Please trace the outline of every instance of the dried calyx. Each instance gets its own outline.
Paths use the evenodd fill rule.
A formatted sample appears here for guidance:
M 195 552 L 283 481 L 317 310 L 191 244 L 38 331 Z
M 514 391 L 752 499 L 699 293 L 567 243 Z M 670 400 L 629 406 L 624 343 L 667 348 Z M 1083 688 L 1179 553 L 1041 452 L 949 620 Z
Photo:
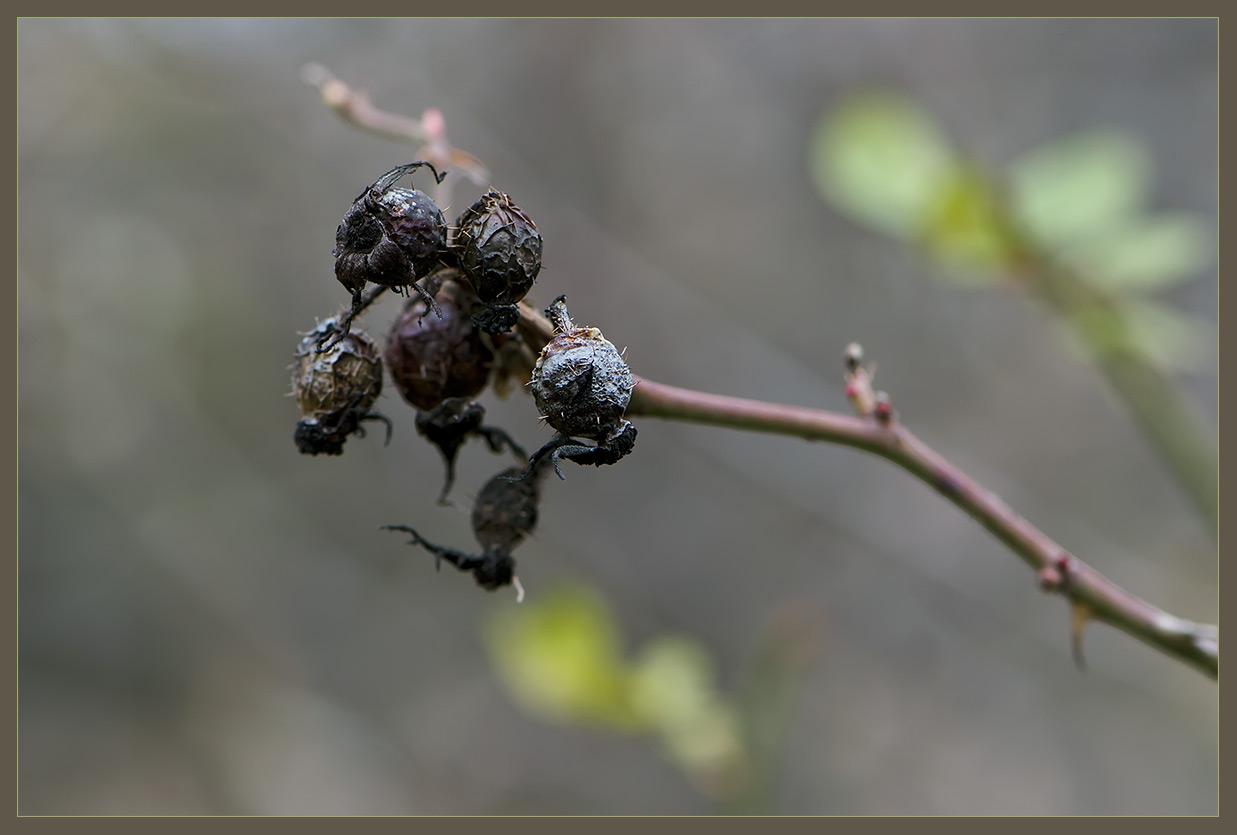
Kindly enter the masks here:
M 474 292 L 485 308 L 474 316 L 474 322 L 483 330 L 493 333 L 508 332 L 520 317 L 515 306 L 531 289 L 541 268 L 542 238 L 533 220 L 504 194 L 490 189 L 457 220 L 458 230 L 453 246 L 458 262 Z
M 382 385 L 382 362 L 375 345 L 362 331 L 340 334 L 337 317 L 332 317 L 322 322 L 302 339 L 297 348 L 293 367 L 292 388 L 301 416 L 294 434 L 296 444 L 301 453 L 339 455 L 348 436 L 365 433 L 360 423 L 366 420 L 381 420 L 387 424 L 387 436 L 389 441 L 391 425 L 386 417 L 370 410 L 380 393 Z M 339 337 L 327 350 L 320 352 L 316 348 L 324 339 Z
M 473 398 L 484 389 L 488 381 L 494 354 L 487 340 L 472 324 L 471 319 L 475 306 L 470 293 L 452 278 L 458 276 L 458 270 L 444 269 L 430 278 L 431 286 L 442 286 L 436 293 L 441 316 L 426 316 L 427 309 L 425 300 L 410 299 L 389 333 L 384 352 L 384 358 L 394 384 L 406 402 L 423 411 L 432 411 L 446 400 L 454 398 Z
M 414 289 L 437 312 L 433 296 L 416 283 L 434 270 L 446 246 L 446 224 L 441 210 L 427 194 L 415 189 L 395 188 L 394 184 L 402 177 L 421 167 L 428 167 L 440 183 L 443 177 L 428 162 L 416 162 L 392 169 L 367 188 L 355 199 L 337 230 L 334 250 L 336 278 L 353 295 L 352 308 L 340 324 L 341 331 L 346 332 L 351 322 L 363 307 L 363 289 L 370 283 L 397 290 Z
M 455 480 L 455 462 L 460 448 L 470 437 L 478 437 L 484 440 L 494 453 L 500 453 L 505 448 L 510 449 L 517 458 L 522 460 L 526 455 L 525 450 L 504 431 L 497 427 L 483 425 L 485 410 L 480 403 L 463 398 L 454 398 L 445 401 L 433 410 L 419 412 L 416 419 L 417 432 L 440 450 L 446 465 L 445 482 L 438 500 L 438 504 L 447 504 L 446 498 Z
M 597 466 L 613 464 L 633 450 L 637 429 L 623 417 L 635 385 L 634 379 L 621 353 L 595 328 L 575 326 L 568 313 L 564 296 L 559 296 L 545 312 L 557 332 L 541 351 L 529 387 L 542 418 L 559 433 L 532 457 L 526 477 L 547 454 L 559 478 L 564 477 L 558 464 L 560 458 Z M 583 445 L 578 439 L 592 440 L 595 446 Z
M 427 541 L 412 527 L 401 525 L 387 525 L 383 529 L 401 531 L 412 535 L 411 544 L 419 545 L 434 555 L 438 568 L 444 559 L 460 570 L 472 573 L 478 585 L 490 591 L 515 583 L 515 561 L 511 554 L 534 530 L 537 522 L 541 483 L 546 469 L 542 466 L 534 468 L 530 476 L 520 481 L 513 478 L 521 473 L 520 468 L 510 468 L 492 477 L 482 489 L 474 505 L 471 521 L 475 537 L 482 547 L 481 555 L 471 554 Z

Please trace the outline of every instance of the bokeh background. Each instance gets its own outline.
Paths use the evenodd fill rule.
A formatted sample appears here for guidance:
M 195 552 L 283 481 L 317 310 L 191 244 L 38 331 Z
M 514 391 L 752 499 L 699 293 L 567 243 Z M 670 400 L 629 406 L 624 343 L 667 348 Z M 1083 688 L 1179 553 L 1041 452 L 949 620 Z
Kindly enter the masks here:
M 389 447 L 373 432 L 328 461 L 296 454 L 287 367 L 298 333 L 347 301 L 332 272 L 333 231 L 355 193 L 413 150 L 344 125 L 301 78 L 303 64 L 319 62 L 396 113 L 442 108 L 452 142 L 486 161 L 494 180 L 539 222 L 547 250 L 537 300 L 567 292 L 576 318 L 605 329 L 642 376 L 717 392 L 845 411 L 839 355 L 848 341 L 861 340 L 912 429 L 1117 583 L 1185 618 L 1216 620 L 1214 540 L 1095 369 L 1068 348 L 1053 317 L 1004 286 L 960 290 L 914 248 L 869 229 L 825 201 L 808 174 L 819 119 L 862 90 L 892 90 L 923 107 L 969 153 L 997 171 L 1043 143 L 1101 127 L 1144 142 L 1156 171 L 1149 209 L 1194 213 L 1213 225 L 1217 199 L 1215 21 L 163 21 L 21 20 L 19 29 L 20 811 L 26 814 L 700 814 L 726 808 L 656 738 L 533 712 L 513 696 L 494 654 L 494 628 L 517 607 L 511 593 L 488 594 L 377 526 L 412 523 L 436 540 L 469 547 L 468 500 L 499 464 L 479 444 L 465 447 L 454 508 L 435 506 L 442 466 L 390 386 L 380 404 L 397 425 Z M 1217 807 L 1216 683 L 1104 626 L 1087 633 L 1088 672 L 1070 662 L 1067 609 L 987 534 L 938 495 L 885 462 L 848 449 L 643 419 L 636 453 L 613 468 L 570 468 L 568 482 L 548 484 L 538 535 L 517 554 L 529 608 L 571 587 L 603 600 L 622 656 L 677 635 L 707 656 L 719 700 L 754 683 L 770 640 L 793 643 L 797 673 L 774 714 L 783 731 L 768 761 L 762 811 L 791 814 L 1215 814 Z M 1210 263 L 1158 297 L 1179 313 L 1214 321 L 1217 279 Z M 485 399 L 492 418 L 532 448 L 546 437 L 527 398 Z M 1173 380 L 1215 418 L 1214 330 L 1202 329 L 1208 351 Z M 399 306 L 390 298 L 366 315 L 365 328 L 381 337 Z M 459 184 L 451 217 L 481 192 Z

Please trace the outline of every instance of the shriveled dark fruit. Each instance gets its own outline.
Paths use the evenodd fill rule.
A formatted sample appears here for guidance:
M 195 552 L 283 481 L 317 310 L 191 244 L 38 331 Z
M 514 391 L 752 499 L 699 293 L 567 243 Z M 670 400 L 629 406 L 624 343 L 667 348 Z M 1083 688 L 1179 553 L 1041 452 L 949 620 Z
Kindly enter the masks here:
M 483 438 L 493 452 L 500 453 L 506 446 L 519 458 L 526 456 L 524 450 L 504 431 L 497 427 L 483 425 L 485 410 L 480 403 L 462 398 L 448 399 L 431 411 L 418 413 L 416 420 L 417 431 L 440 450 L 446 465 L 446 479 L 438 503 L 443 505 L 455 479 L 455 463 L 460 447 L 472 436 Z
M 620 352 L 596 328 L 576 327 L 568 315 L 564 296 L 559 296 L 546 311 L 557 333 L 543 348 L 530 381 L 530 389 L 544 420 L 558 433 L 530 458 L 529 465 L 519 480 L 525 480 L 547 456 L 559 478 L 565 478 L 558 464 L 560 458 L 597 466 L 614 464 L 634 449 L 636 429 L 623 417 L 634 386 L 634 379 Z M 576 438 L 592 440 L 596 446 L 582 445 Z
M 518 320 L 518 310 L 514 307 L 531 289 L 541 268 L 542 238 L 533 220 L 510 200 L 508 195 L 491 189 L 463 213 L 457 221 L 458 230 L 454 244 L 459 264 L 479 299 L 487 307 L 474 315 L 474 324 L 489 333 L 506 333 Z
M 362 293 L 367 282 L 398 290 L 412 288 L 437 312 L 432 295 L 425 292 L 416 282 L 434 269 L 446 247 L 446 225 L 441 210 L 427 194 L 419 190 L 392 187 L 400 178 L 421 167 L 428 167 L 440 183 L 442 178 L 430 163 L 416 162 L 390 170 L 362 192 L 349 208 L 337 230 L 334 250 L 336 278 L 353 296 L 352 309 L 341 323 L 341 331 L 346 332 L 363 305 Z
M 493 477 L 484 485 L 475 502 L 471 519 L 473 530 L 478 541 L 487 552 L 499 551 L 510 553 L 532 533 L 538 520 L 538 508 L 540 497 L 540 475 L 544 470 L 538 470 L 531 479 L 516 480 L 524 472 L 522 467 L 512 467 Z
M 411 299 L 390 330 L 384 352 L 384 358 L 394 384 L 405 401 L 420 410 L 431 411 L 449 398 L 473 398 L 485 388 L 493 359 L 493 351 L 470 321 L 474 306 L 464 289 L 448 279 L 436 294 L 442 317 L 426 316 L 427 310 L 425 300 Z
M 472 525 L 475 535 L 483 550 L 482 555 L 474 555 L 426 541 L 414 528 L 402 525 L 386 525 L 384 529 L 402 531 L 412 535 L 412 544 L 419 545 L 434 554 L 438 567 L 444 559 L 462 571 L 471 572 L 478 585 L 490 591 L 513 583 L 520 589 L 514 573 L 515 561 L 511 554 L 534 530 L 537 522 L 541 480 L 545 472 L 545 467 L 534 467 L 531 477 L 521 481 L 514 478 L 522 473 L 520 468 L 514 467 L 503 471 L 489 480 L 478 496 L 472 512 Z
M 392 188 L 401 177 L 420 167 L 433 167 L 426 163 L 417 162 L 392 169 L 363 191 L 351 205 L 337 231 L 335 249 L 337 278 L 350 292 L 357 293 L 369 282 L 390 287 L 408 286 L 432 270 L 446 244 L 446 223 L 441 211 L 427 194 L 416 189 Z
M 490 190 L 460 216 L 454 245 L 458 250 L 459 263 L 479 299 L 486 304 L 510 305 L 522 300 L 532 287 L 541 268 L 542 238 L 535 224 L 528 215 L 512 202 L 508 195 Z
M 293 366 L 292 388 L 301 416 L 293 436 L 298 448 L 304 454 L 341 454 L 344 441 L 349 435 L 363 432 L 359 422 L 370 419 L 387 421 L 384 417 L 370 410 L 382 389 L 382 361 L 374 344 L 363 332 L 355 331 L 339 336 L 337 316 L 322 321 L 298 343 Z M 327 350 L 318 353 L 317 347 L 324 338 L 336 335 L 341 337 Z M 387 420 L 389 438 L 390 424 Z
M 575 326 L 568 314 L 564 297 L 560 296 L 546 311 L 557 333 L 543 348 L 533 373 L 530 388 L 540 414 L 549 425 L 564 435 L 602 441 L 617 435 L 625 424 L 623 417 L 634 387 L 634 379 L 621 353 L 595 328 Z

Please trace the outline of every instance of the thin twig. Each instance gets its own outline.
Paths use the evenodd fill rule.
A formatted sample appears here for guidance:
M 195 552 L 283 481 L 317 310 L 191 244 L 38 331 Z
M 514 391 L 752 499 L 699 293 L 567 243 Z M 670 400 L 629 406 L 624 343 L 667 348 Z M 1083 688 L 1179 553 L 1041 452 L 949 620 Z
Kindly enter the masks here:
M 326 67 L 320 64 L 309 64 L 302 68 L 302 79 L 318 89 L 325 104 L 347 123 L 361 130 L 382 137 L 419 146 L 417 156 L 433 164 L 441 171 L 456 170 L 478 185 L 487 186 L 490 174 L 485 165 L 475 156 L 452 146 L 446 141 L 445 124 L 441 111 L 432 108 L 425 111 L 420 120 L 379 109 L 373 105 L 367 94 L 334 77 Z
M 1036 571 L 1042 589 L 1064 595 L 1077 613 L 1111 625 L 1214 678 L 1218 677 L 1218 627 L 1182 620 L 1127 592 L 1069 552 L 1014 511 L 1006 503 L 941 456 L 892 417 L 881 418 L 879 408 L 871 417 L 858 417 L 813 409 L 724 396 L 671 386 L 637 377 L 637 384 L 626 414 L 754 431 L 846 445 L 884 457 L 933 487 L 975 520 Z M 520 332 L 536 351 L 552 336 L 552 327 L 541 313 L 522 303 Z
M 1130 594 L 1074 556 L 1011 509 L 1006 503 L 948 462 L 898 422 L 883 426 L 877 421 L 803 408 L 720 396 L 639 380 L 627 414 L 692 422 L 820 440 L 852 446 L 884 457 L 926 482 L 986 528 L 1038 573 L 1051 568 L 1060 579 L 1045 585 L 1047 590 L 1061 593 L 1074 604 L 1087 607 L 1094 619 L 1110 624 L 1169 655 L 1194 666 L 1213 677 L 1218 676 L 1218 629 L 1181 620 Z

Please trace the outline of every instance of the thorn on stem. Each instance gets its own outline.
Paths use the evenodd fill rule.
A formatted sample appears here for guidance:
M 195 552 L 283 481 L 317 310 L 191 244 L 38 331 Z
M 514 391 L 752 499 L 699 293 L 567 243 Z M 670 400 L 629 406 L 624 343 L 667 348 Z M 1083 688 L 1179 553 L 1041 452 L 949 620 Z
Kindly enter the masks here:
M 1094 618 L 1089 608 L 1081 603 L 1071 603 L 1071 646 L 1074 662 L 1080 671 L 1086 672 L 1086 665 L 1083 650 L 1082 640 L 1084 631 L 1087 623 Z

